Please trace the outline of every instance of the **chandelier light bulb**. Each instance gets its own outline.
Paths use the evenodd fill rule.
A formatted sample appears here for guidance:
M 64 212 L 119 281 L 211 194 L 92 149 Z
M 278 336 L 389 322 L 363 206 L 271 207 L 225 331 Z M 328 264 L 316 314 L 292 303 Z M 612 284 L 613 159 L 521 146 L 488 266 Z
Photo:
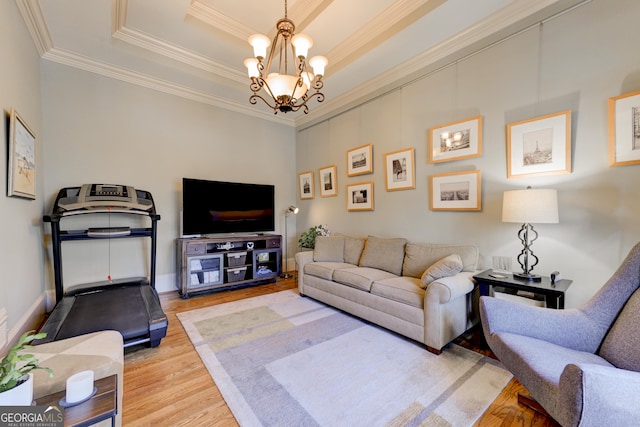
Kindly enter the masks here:
M 306 58 L 308 54 L 309 49 L 313 46 L 313 40 L 308 36 L 304 34 L 297 34 L 292 37 L 291 42 L 295 49 L 296 56 Z
M 319 76 L 323 76 L 325 71 L 325 68 L 328 63 L 328 59 L 326 57 L 322 56 L 313 56 L 309 61 L 309 65 L 313 68 L 314 72 L 315 75 Z
M 265 58 L 267 49 L 271 43 L 270 39 L 266 36 L 261 34 L 252 34 L 248 39 L 249 44 L 253 47 L 254 51 L 254 58 Z
M 258 65 L 259 61 L 255 58 L 247 58 L 244 62 L 245 67 L 246 67 L 248 72 L 248 76 L 251 78 L 258 78 L 260 74 L 258 69 Z

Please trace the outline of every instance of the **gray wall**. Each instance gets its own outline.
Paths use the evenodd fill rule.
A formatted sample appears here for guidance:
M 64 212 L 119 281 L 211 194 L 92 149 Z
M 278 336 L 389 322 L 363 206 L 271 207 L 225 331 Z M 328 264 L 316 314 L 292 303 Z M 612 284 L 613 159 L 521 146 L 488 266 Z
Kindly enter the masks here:
M 44 153 L 46 159 L 45 190 L 48 211 L 59 188 L 89 183 L 110 183 L 131 185 L 152 192 L 159 215 L 157 283 L 159 291 L 175 290 L 175 241 L 180 231 L 181 188 L 183 177 L 276 185 L 276 210 L 281 213 L 295 200 L 295 131 L 291 127 L 239 114 L 46 61 L 43 65 L 43 112 L 46 141 Z M 148 243 L 141 239 L 125 239 L 120 241 L 76 242 L 63 245 L 65 286 L 106 279 L 109 274 L 114 278 L 148 274 Z M 113 217 L 64 219 L 68 227 L 75 227 L 75 221 L 89 221 L 95 226 L 114 225 L 113 221 L 129 221 Z M 284 233 L 284 215 L 277 215 L 276 232 Z M 51 265 L 44 267 L 50 273 Z
M 560 223 L 535 225 L 541 236 L 532 247 L 541 260 L 534 272 L 546 274 L 558 269 L 564 277 L 575 280 L 567 295 L 567 306 L 575 306 L 589 298 L 612 273 L 629 250 L 640 238 L 640 200 L 638 189 L 640 165 L 609 167 L 607 157 L 607 101 L 609 97 L 640 89 L 640 51 L 637 47 L 640 34 L 637 18 L 640 14 L 640 3 L 634 0 L 596 0 L 450 66 L 324 122 L 298 131 L 297 172 L 313 170 L 317 184 L 319 168 L 334 164 L 338 167 L 338 197 L 298 200 L 297 231 L 322 223 L 334 231 L 363 235 L 401 236 L 417 241 L 473 243 L 480 248 L 483 268 L 490 268 L 493 255 L 511 256 L 514 269 L 519 267 L 515 259 L 522 247 L 516 235 L 520 225 L 501 222 L 502 194 L 504 190 L 532 188 L 556 188 L 559 193 Z M 507 179 L 505 124 L 563 110 L 573 110 L 572 149 L 573 170 L 570 174 Z M 481 157 L 435 164 L 428 164 L 428 128 L 476 115 L 483 115 L 483 153 Z M 477 169 L 482 171 L 482 212 L 429 211 L 429 175 Z M 384 154 L 408 147 L 415 147 L 416 189 L 388 192 L 385 188 Z M 374 144 L 374 174 L 349 177 L 346 173 L 346 150 L 368 143 Z M 346 212 L 346 185 L 373 180 L 375 211 Z
M 3 153 L 3 166 L 1 174 L 0 216 L 0 308 L 6 308 L 9 339 L 20 332 L 20 328 L 28 321 L 29 313 L 42 313 L 44 308 L 42 295 L 43 291 L 43 271 L 42 230 L 41 219 L 43 212 L 43 161 L 42 148 L 43 144 L 40 91 L 39 56 L 14 2 L 2 1 L 0 5 L 0 53 L 2 57 L 2 65 L 0 69 L 0 107 L 3 113 L 3 117 L 1 129 Z M 15 109 L 36 135 L 36 200 L 6 197 L 7 179 L 7 145 L 9 132 L 8 115 L 11 108 Z M 0 350 L 4 343 L 0 341 Z

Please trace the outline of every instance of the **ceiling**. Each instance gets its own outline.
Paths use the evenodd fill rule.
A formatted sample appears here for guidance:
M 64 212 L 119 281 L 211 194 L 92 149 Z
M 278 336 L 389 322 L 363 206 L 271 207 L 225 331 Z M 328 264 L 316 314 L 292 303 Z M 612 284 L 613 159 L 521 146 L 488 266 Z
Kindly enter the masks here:
M 254 32 L 274 36 L 276 21 L 284 16 L 284 0 L 15 0 L 41 56 L 47 60 L 227 109 L 295 126 L 306 126 L 425 75 L 579 4 L 584 0 L 288 0 L 288 16 L 296 25 L 296 32 L 310 35 L 315 42 L 308 55 L 325 55 L 329 61 L 324 80 L 325 103 L 309 102 L 310 113 L 275 114 L 264 104 L 249 105 L 249 80 L 242 62 L 253 53 L 246 39 Z

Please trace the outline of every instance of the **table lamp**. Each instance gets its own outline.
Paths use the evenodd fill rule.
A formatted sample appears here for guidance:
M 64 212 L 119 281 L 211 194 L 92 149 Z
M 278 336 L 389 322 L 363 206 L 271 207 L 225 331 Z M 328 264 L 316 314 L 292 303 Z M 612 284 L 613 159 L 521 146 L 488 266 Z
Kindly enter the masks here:
M 523 249 L 518 256 L 517 259 L 523 271 L 522 273 L 513 273 L 514 278 L 532 281 L 541 281 L 541 276 L 530 273 L 538 262 L 538 258 L 534 255 L 531 246 L 538 236 L 532 224 L 537 223 L 559 223 L 557 191 L 552 189 L 533 189 L 529 187 L 524 190 L 513 190 L 504 192 L 503 199 L 502 222 L 511 222 L 523 224 L 517 235 L 523 244 Z

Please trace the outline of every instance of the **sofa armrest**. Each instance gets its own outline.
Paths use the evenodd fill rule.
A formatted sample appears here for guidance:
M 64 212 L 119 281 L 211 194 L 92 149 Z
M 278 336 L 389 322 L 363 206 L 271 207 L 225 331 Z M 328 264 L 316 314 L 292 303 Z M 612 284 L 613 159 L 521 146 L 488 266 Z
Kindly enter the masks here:
M 302 296 L 303 292 L 303 286 L 304 266 L 308 263 L 313 262 L 313 258 L 314 252 L 312 251 L 302 251 L 296 253 L 295 258 L 296 263 L 298 272 L 298 284 L 299 292 Z
M 565 368 L 560 378 L 557 409 L 560 413 L 554 414 L 562 424 L 593 426 L 608 425 L 640 425 L 640 413 L 637 409 L 637 397 L 640 393 L 640 373 L 611 367 L 591 364 L 569 364 Z
M 445 277 L 435 280 L 427 286 L 425 294 L 425 300 L 436 302 L 441 304 L 445 304 L 462 296 L 466 295 L 474 289 L 474 281 L 472 280 L 473 272 L 460 272 L 453 276 Z

